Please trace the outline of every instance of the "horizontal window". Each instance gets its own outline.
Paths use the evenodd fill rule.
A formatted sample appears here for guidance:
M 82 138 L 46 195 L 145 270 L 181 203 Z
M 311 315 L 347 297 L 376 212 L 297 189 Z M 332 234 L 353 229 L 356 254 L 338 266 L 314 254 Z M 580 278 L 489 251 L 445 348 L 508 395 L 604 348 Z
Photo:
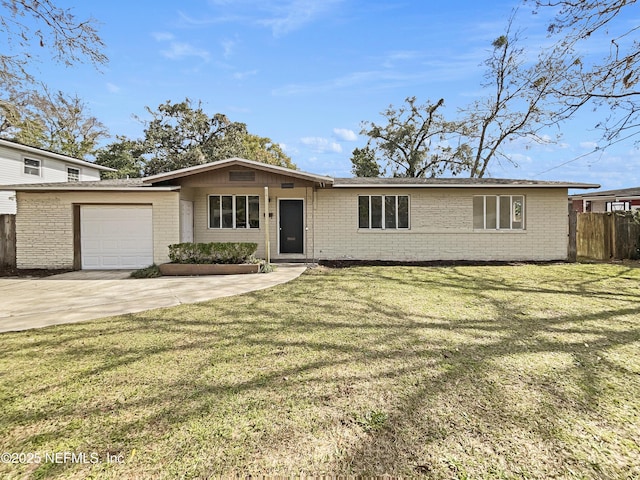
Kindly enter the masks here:
M 409 229 L 409 197 L 405 195 L 363 195 L 358 197 L 359 222 L 358 225 L 361 229 Z
M 31 159 L 25 158 L 24 161 L 24 173 L 30 175 L 40 176 L 41 168 L 41 164 L 40 160 Z
M 523 195 L 482 195 L 473 197 L 473 229 L 496 230 L 525 230 L 525 200 Z
M 209 228 L 221 228 L 225 229 L 246 228 L 260 228 L 259 205 L 259 196 L 235 195 L 209 195 Z

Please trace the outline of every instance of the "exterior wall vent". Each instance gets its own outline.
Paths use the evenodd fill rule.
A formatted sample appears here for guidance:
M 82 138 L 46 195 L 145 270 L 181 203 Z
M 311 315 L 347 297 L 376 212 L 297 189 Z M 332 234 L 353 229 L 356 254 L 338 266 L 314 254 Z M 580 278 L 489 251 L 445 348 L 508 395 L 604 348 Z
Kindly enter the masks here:
M 248 170 L 246 171 L 229 171 L 229 181 L 234 182 L 251 182 L 255 181 L 255 172 Z
M 284 189 L 293 189 L 294 187 L 294 183 L 281 183 L 281 188 Z

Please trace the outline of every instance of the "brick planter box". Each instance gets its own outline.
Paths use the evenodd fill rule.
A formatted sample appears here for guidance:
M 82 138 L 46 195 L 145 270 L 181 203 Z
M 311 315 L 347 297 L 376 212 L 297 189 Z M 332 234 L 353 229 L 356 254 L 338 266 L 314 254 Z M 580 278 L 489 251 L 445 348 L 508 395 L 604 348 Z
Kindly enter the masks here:
M 224 275 L 239 274 L 258 273 L 259 269 L 259 264 L 182 264 L 166 263 L 159 265 L 161 274 L 167 276 L 187 276 L 210 275 Z

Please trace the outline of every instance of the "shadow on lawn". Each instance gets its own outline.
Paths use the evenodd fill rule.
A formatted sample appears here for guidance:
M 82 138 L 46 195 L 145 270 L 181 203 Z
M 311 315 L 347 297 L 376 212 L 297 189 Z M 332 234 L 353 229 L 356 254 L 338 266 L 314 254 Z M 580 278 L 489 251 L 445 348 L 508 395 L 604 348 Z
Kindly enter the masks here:
M 437 269 L 377 267 L 307 274 L 291 284 L 239 297 L 211 302 L 203 319 L 202 307 L 182 307 L 14 335 L 22 341 L 22 349 L 0 345 L 0 353 L 24 362 L 35 352 L 45 352 L 53 365 L 69 364 L 69 370 L 56 377 L 41 376 L 28 392 L 39 402 L 62 390 L 78 393 L 56 408 L 9 409 L 0 421 L 0 432 L 49 420 L 49 431 L 25 435 L 12 449 L 28 451 L 38 445 L 62 444 L 73 435 L 77 418 L 98 423 L 106 414 L 119 417 L 87 440 L 111 451 L 125 452 L 168 441 L 167 437 L 186 435 L 185 451 L 170 451 L 179 461 L 173 468 L 187 468 L 190 456 L 209 455 L 195 473 L 201 475 L 225 473 L 225 469 L 286 473 L 296 469 L 368 475 L 402 475 L 463 476 L 465 468 L 482 469 L 483 463 L 468 452 L 472 449 L 506 475 L 562 475 L 568 466 L 589 475 L 594 467 L 580 465 L 583 446 L 566 447 L 572 419 L 600 415 L 599 410 L 608 387 L 604 371 L 628 376 L 628 369 L 606 358 L 606 350 L 640 340 L 640 327 L 622 319 L 640 315 L 640 294 L 626 282 L 613 292 L 596 276 L 587 279 L 519 278 L 516 271 L 497 279 L 490 267 Z M 570 360 L 547 372 L 530 372 L 522 362 L 510 371 L 507 359 L 547 354 Z M 537 298 L 561 296 L 569 303 L 555 305 L 548 316 L 520 298 L 531 295 Z M 17 375 L 7 379 L 4 403 L 17 401 L 25 379 Z M 602 302 L 601 309 L 587 314 L 573 312 L 570 304 L 583 298 Z M 209 415 L 216 419 L 202 439 L 190 437 L 189 428 Z M 425 311 L 417 298 L 443 294 L 444 310 Z M 365 420 L 369 412 L 382 412 L 382 424 L 370 429 Z M 48 474 L 61 473 L 72 465 L 46 465 Z M 92 382 L 105 398 L 96 397 L 82 388 Z M 118 388 L 128 392 L 140 389 L 141 393 L 119 399 Z M 240 444 L 246 450 L 236 455 L 224 451 Z M 518 406 L 518 390 L 532 398 L 520 398 L 526 409 Z M 109 391 L 100 390 L 101 383 L 112 385 Z M 155 368 L 158 379 L 148 378 Z M 547 461 L 536 465 L 537 455 Z

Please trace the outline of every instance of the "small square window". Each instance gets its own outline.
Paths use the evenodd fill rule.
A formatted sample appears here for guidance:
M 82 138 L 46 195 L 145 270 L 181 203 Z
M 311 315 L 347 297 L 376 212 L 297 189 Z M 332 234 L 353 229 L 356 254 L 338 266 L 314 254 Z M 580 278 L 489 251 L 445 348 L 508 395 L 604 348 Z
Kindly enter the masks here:
M 71 167 L 67 167 L 67 181 L 70 182 L 78 182 L 80 179 L 80 170 L 76 168 Z
M 41 168 L 41 164 L 40 160 L 31 159 L 25 158 L 24 161 L 24 173 L 30 175 L 40 176 Z

